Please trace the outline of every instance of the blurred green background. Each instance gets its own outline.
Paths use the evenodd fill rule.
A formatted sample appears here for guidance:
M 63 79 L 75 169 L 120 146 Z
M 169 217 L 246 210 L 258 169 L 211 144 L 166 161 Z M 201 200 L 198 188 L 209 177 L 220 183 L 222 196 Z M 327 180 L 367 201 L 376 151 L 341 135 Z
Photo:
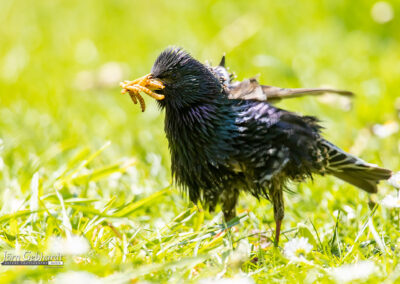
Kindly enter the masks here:
M 239 80 L 259 74 L 261 83 L 285 87 L 308 87 L 329 86 L 353 91 L 358 95 L 351 103 L 334 97 L 294 99 L 280 103 L 280 107 L 319 117 L 326 128 L 325 136 L 344 149 L 374 163 L 396 170 L 400 168 L 398 153 L 400 148 L 398 129 L 400 102 L 398 94 L 400 87 L 400 2 L 326 0 L 322 1 L 113 1 L 1 0 L 0 5 L 0 191 L 3 217 L 2 234 L 2 249 L 30 248 L 44 250 L 51 235 L 67 235 L 62 226 L 65 216 L 61 214 L 60 197 L 56 197 L 55 188 L 60 189 L 63 198 L 82 198 L 86 207 L 99 210 L 111 200 L 116 209 L 146 197 L 170 184 L 168 145 L 163 132 L 163 115 L 152 100 L 146 97 L 147 109 L 144 114 L 125 96 L 120 95 L 119 82 L 147 74 L 158 54 L 169 45 L 181 46 L 202 62 L 218 63 L 223 53 L 227 55 L 227 64 Z M 321 226 L 327 219 L 333 227 L 335 220 L 330 214 L 344 204 L 350 205 L 362 216 L 368 213 L 366 206 L 361 208 L 356 204 L 366 202 L 366 195 L 331 178 L 318 178 L 299 189 L 300 194 L 290 198 L 285 226 L 289 228 L 309 217 Z M 137 226 L 156 226 L 168 222 L 192 205 L 174 189 L 156 202 L 143 207 L 128 219 Z M 81 231 L 78 219 L 93 218 L 93 213 L 67 206 L 66 213 L 71 219 L 73 234 L 85 235 L 94 251 L 93 259 L 102 259 L 104 265 L 114 260 L 107 258 L 108 249 L 104 248 L 103 258 L 88 234 L 94 230 Z M 265 223 L 272 223 L 271 206 L 266 202 L 258 203 L 251 198 L 244 198 L 240 207 L 252 210 Z M 15 212 L 53 207 L 55 216 L 53 221 L 46 212 L 39 214 L 38 223 L 14 217 Z M 94 274 L 105 276 L 124 269 L 119 266 L 125 258 L 105 272 L 101 267 Z M 180 254 L 141 262 L 137 265 L 177 260 Z M 32 178 L 36 172 L 39 178 L 37 194 L 32 197 Z M 92 157 L 107 141 L 112 142 L 108 148 Z M 12 268 L 7 270 L 9 279 L 17 277 Z M 35 270 L 25 270 L 26 275 L 35 275 Z M 382 192 L 390 192 L 390 188 L 384 185 Z M 59 225 L 50 229 L 48 221 Z M 71 268 L 82 269 L 72 261 Z M 57 272 L 46 272 L 49 277 Z M 215 214 L 205 216 L 211 220 Z M 95 270 L 88 265 L 85 270 Z M 134 248 L 130 254 L 136 256 Z

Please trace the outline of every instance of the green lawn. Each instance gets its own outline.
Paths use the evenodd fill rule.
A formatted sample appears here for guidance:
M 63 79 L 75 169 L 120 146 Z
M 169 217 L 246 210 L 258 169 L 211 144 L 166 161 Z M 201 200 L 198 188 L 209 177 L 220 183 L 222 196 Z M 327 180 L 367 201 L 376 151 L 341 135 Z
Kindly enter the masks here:
M 293 184 L 294 193 L 286 195 L 286 215 L 283 225 L 284 233 L 278 250 L 271 243 L 274 225 L 272 206 L 267 202 L 243 195 L 240 201 L 238 218 L 227 225 L 234 229 L 224 230 L 220 212 L 209 214 L 191 204 L 171 182 L 168 147 L 163 128 L 163 116 L 152 99 L 146 98 L 147 109 L 144 113 L 125 96 L 120 95 L 119 81 L 147 74 L 159 52 L 169 45 L 179 45 L 190 51 L 198 60 L 217 63 L 225 51 L 230 69 L 241 79 L 259 74 L 262 83 L 288 87 L 306 87 L 329 86 L 353 91 L 358 95 L 351 103 L 333 97 L 292 99 L 278 105 L 305 114 L 318 116 L 323 122 L 325 136 L 344 149 L 372 163 L 399 171 L 400 53 L 399 28 L 400 2 L 393 0 L 377 4 L 373 1 L 227 1 L 126 1 L 2 0 L 0 7 L 0 262 L 5 254 L 22 255 L 27 251 L 49 255 L 59 252 L 64 256 L 64 266 L 59 268 L 32 266 L 0 266 L 0 282 L 47 281 L 83 283 L 100 282 L 118 283 L 203 281 L 207 283 L 220 278 L 234 278 L 239 282 L 331 283 L 354 279 L 360 282 L 400 281 L 400 211 L 379 205 L 385 195 L 397 195 L 396 189 L 387 183 L 381 185 L 379 195 L 372 197 L 379 203 L 373 211 L 368 208 L 368 195 L 334 178 L 317 178 L 301 185 Z M 302 237 L 308 240 L 296 250 L 296 242 L 306 241 Z

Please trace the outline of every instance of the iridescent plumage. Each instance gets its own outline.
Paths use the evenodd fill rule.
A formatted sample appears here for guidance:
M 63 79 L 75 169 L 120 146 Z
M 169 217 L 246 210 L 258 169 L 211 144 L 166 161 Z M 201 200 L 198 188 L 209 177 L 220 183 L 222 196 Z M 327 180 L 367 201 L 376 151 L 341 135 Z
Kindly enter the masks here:
M 265 197 L 273 202 L 276 224 L 276 244 L 279 239 L 280 225 L 284 215 L 283 191 L 288 180 L 301 181 L 313 174 L 331 174 L 368 192 L 377 192 L 377 182 L 390 178 L 390 171 L 367 163 L 346 153 L 321 137 L 321 128 L 317 119 L 310 116 L 303 116 L 277 108 L 269 103 L 274 100 L 307 94 L 317 94 L 327 91 L 351 96 L 351 92 L 326 89 L 285 89 L 269 86 L 262 86 L 254 79 L 241 82 L 233 82 L 231 75 L 224 66 L 225 58 L 218 67 L 208 67 L 197 61 L 182 49 L 170 48 L 160 54 L 151 71 L 152 78 L 159 80 L 164 85 L 164 89 L 155 91 L 166 98 L 157 102 L 165 111 L 165 130 L 171 154 L 172 173 L 177 184 L 185 189 L 193 202 L 202 201 L 210 210 L 214 210 L 217 203 L 221 203 L 224 216 L 227 221 L 235 216 L 235 207 L 240 192 L 247 192 L 258 198 Z

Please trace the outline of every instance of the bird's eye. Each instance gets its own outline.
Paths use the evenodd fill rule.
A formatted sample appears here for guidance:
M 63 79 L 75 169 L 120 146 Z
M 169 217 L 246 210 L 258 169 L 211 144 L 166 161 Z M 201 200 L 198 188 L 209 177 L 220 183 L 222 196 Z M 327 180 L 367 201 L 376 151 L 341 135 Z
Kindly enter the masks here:
M 167 72 L 163 72 L 163 73 L 157 76 L 157 77 L 165 83 L 167 83 L 167 84 L 172 82 L 178 80 L 178 76 L 176 72 L 168 71 Z
M 160 74 L 157 76 L 157 77 L 162 80 L 170 78 L 170 73 L 168 72 L 164 72 Z
M 172 79 L 168 76 L 162 75 L 164 76 L 158 76 L 158 80 L 159 78 L 164 84 L 168 84 L 172 82 Z

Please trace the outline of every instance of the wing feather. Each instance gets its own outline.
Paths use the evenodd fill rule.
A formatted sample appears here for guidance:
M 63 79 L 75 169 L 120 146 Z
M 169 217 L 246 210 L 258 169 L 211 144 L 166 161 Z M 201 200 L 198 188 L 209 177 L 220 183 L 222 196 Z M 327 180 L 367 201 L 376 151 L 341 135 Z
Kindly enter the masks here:
M 250 79 L 247 79 L 241 82 L 236 82 L 229 85 L 229 93 L 228 97 L 231 99 L 254 100 L 262 101 L 275 102 L 288 98 L 293 98 L 312 95 L 315 96 L 322 95 L 327 93 L 331 93 L 349 97 L 354 96 L 354 93 L 344 90 L 333 89 L 327 88 L 283 88 L 272 86 L 260 85 L 255 77 Z

